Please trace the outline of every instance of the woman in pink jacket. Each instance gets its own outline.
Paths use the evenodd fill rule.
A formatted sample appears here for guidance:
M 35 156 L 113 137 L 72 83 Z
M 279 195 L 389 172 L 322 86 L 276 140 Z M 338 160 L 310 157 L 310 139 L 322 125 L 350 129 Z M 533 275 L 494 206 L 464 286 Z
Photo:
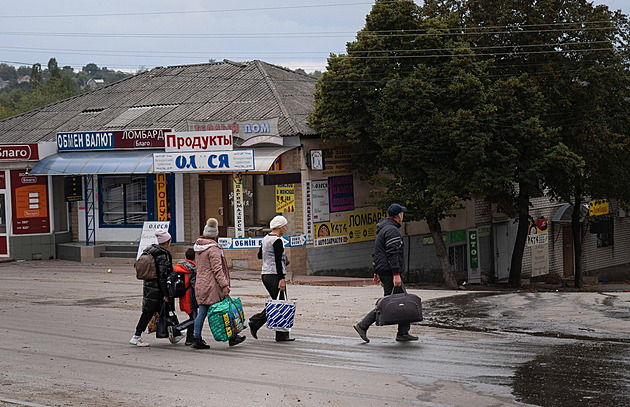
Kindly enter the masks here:
M 210 306 L 221 301 L 227 297 L 230 291 L 230 279 L 227 264 L 222 248 L 217 241 L 218 233 L 218 221 L 214 218 L 209 218 L 204 228 L 203 235 L 198 238 L 194 245 L 197 274 L 195 288 L 195 294 L 199 309 L 194 325 L 193 340 L 192 348 L 199 349 L 206 349 L 210 348 L 201 337 L 201 332 Z M 246 337 L 237 335 L 229 340 L 229 345 L 234 346 L 244 341 Z

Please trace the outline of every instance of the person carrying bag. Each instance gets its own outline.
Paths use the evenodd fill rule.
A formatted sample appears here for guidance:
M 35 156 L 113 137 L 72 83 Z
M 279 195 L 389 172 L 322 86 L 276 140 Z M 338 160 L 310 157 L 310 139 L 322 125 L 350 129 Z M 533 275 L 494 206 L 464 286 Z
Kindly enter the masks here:
M 270 223 L 271 232 L 263 238 L 262 245 L 258 253 L 258 258 L 262 260 L 262 266 L 261 279 L 272 300 L 286 300 L 286 284 L 285 280 L 286 276 L 288 261 L 283 245 L 283 241 L 281 237 L 287 230 L 287 219 L 280 215 L 273 218 Z M 258 339 L 257 332 L 268 321 L 266 309 L 254 315 L 249 320 L 250 332 L 255 339 Z M 275 330 L 275 340 L 278 342 L 287 342 L 296 340 L 289 336 L 289 332 L 285 330 Z

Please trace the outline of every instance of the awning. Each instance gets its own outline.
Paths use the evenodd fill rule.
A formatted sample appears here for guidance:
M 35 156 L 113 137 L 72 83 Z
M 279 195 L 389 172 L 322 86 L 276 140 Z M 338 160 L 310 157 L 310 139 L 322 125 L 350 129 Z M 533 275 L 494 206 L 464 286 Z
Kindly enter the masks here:
M 281 147 L 270 147 L 254 148 L 254 162 L 256 172 L 265 172 L 269 171 L 270 167 L 279 156 L 286 152 L 297 147 L 289 147 L 283 146 Z
M 98 151 L 76 152 L 67 152 L 55 154 L 47 157 L 38 162 L 33 169 L 30 170 L 30 174 L 37 175 L 78 175 L 101 174 L 145 174 L 153 172 L 153 154 L 157 150 L 121 150 L 119 151 Z
M 573 215 L 573 206 L 567 203 L 561 206 L 557 211 L 553 217 L 551 222 L 566 223 L 571 223 L 572 213 Z M 583 204 L 580 219 L 581 223 L 588 214 L 588 204 Z
M 49 156 L 41 160 L 30 170 L 30 174 L 37 175 L 79 175 L 102 174 L 146 174 L 153 173 L 153 152 L 164 152 L 160 150 L 120 150 L 116 151 L 102 151 L 68 152 L 60 153 Z M 267 172 L 276 159 L 283 153 L 297 147 L 270 147 L 254 148 L 254 172 Z

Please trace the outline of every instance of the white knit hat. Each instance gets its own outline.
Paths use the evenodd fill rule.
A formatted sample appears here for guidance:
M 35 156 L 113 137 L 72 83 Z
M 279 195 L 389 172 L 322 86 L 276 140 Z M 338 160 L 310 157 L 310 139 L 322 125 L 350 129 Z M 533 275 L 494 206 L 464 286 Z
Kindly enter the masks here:
M 203 234 L 204 237 L 212 238 L 216 238 L 219 234 L 218 226 L 218 222 L 217 219 L 213 218 L 209 218 L 208 220 L 207 218 L 206 226 L 204 227 Z
M 157 239 L 159 245 L 160 244 L 167 242 L 171 240 L 171 236 L 166 230 L 162 229 L 157 229 L 154 233 Z
M 278 215 L 273 218 L 270 223 L 270 228 L 273 229 L 279 228 L 285 226 L 288 222 L 286 218 L 284 216 Z

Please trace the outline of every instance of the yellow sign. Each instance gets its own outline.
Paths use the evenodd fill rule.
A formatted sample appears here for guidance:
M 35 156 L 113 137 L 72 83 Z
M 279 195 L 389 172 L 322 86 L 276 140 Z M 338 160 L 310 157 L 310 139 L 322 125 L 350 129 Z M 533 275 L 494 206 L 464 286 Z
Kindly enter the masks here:
M 374 240 L 376 235 L 376 226 L 380 220 L 381 220 L 387 216 L 384 212 L 377 210 L 364 210 L 360 211 L 348 212 L 348 230 L 349 242 L 351 243 Z
M 325 222 L 315 223 L 314 226 L 315 238 L 322 238 L 334 236 L 344 236 L 348 235 L 348 229 L 346 221 L 338 221 L 336 222 Z
M 294 184 L 280 184 L 276 186 L 276 212 L 295 212 L 295 188 Z
M 609 203 L 605 198 L 600 200 L 596 200 L 590 201 L 588 205 L 589 207 L 589 216 L 596 216 L 609 214 L 610 210 L 609 207 Z
M 157 205 L 157 221 L 168 221 L 168 211 L 167 188 L 166 175 L 162 173 L 156 174 L 156 183 Z

